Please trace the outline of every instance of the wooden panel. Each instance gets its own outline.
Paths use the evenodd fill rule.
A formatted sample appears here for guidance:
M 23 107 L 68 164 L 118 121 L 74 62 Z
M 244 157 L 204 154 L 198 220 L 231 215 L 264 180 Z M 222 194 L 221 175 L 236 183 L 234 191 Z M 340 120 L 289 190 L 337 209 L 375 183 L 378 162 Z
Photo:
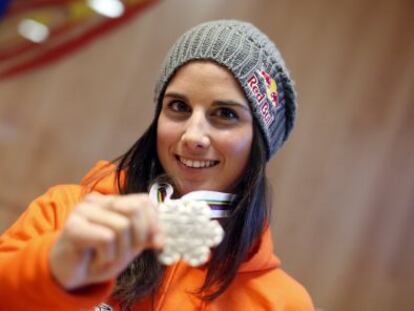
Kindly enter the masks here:
M 408 0 L 288 1 L 245 0 L 215 1 L 170 0 L 162 2 L 122 28 L 99 40 L 72 56 L 46 68 L 0 83 L 0 232 L 12 223 L 32 199 L 54 184 L 77 182 L 93 163 L 100 159 L 111 159 L 125 151 L 150 122 L 153 110 L 152 91 L 162 57 L 170 45 L 181 32 L 202 21 L 228 17 L 250 20 L 275 40 L 282 51 L 296 81 L 299 93 L 299 114 L 297 126 L 289 142 L 269 165 L 269 176 L 274 192 L 273 230 L 276 248 L 286 269 L 304 284 L 321 310 L 347 311 L 414 310 L 414 271 L 411 266 L 414 261 L 414 191 L 414 143 L 414 37 L 413 2 Z

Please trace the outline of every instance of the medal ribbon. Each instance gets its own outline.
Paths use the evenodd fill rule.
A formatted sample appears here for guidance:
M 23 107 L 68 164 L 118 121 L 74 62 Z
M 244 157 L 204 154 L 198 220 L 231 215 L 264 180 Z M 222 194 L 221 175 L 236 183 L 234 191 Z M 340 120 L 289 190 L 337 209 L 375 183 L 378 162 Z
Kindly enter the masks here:
M 209 205 L 211 212 L 211 218 L 224 218 L 230 216 L 232 207 L 231 204 L 235 198 L 234 194 L 212 191 L 206 191 L 194 191 L 186 194 L 180 198 L 180 200 L 189 201 L 205 201 Z M 160 184 L 156 183 L 151 186 L 150 190 L 149 195 L 152 201 L 157 204 L 161 203 L 167 200 L 172 200 L 171 197 L 174 191 L 172 185 L 164 183 Z

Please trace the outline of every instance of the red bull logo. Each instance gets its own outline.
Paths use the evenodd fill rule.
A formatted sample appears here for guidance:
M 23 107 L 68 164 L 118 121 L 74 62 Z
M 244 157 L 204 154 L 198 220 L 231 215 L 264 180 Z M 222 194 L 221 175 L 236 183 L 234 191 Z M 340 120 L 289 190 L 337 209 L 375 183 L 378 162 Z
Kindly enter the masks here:
M 258 85 L 258 81 L 256 76 L 254 73 L 248 80 L 248 84 L 249 88 L 255 96 L 257 100 L 259 103 L 264 99 L 264 95 L 262 94 Z
M 266 125 L 268 126 L 273 120 L 273 117 L 270 111 L 270 109 L 269 105 L 267 101 L 263 101 L 265 102 L 260 106 L 261 112 L 262 115 Z
M 277 85 L 275 81 L 266 71 L 262 70 L 258 70 L 253 74 L 251 76 L 247 82 L 248 87 L 256 99 L 256 103 L 259 108 L 266 125 L 269 126 L 274 119 L 270 109 L 269 104 L 273 105 L 274 109 L 278 109 L 278 96 Z
M 265 71 L 258 71 L 266 85 L 266 97 L 268 98 L 275 108 L 277 108 L 278 104 L 278 96 L 277 85 L 274 79 L 271 78 L 269 74 Z

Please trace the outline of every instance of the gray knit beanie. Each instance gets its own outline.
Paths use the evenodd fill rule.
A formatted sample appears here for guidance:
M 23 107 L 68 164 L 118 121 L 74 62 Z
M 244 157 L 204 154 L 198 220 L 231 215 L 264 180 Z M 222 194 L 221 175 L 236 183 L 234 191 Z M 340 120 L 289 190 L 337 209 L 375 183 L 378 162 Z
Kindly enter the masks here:
M 155 90 L 155 101 L 157 105 L 157 115 L 160 111 L 163 95 L 169 82 L 177 70 L 183 65 L 193 60 L 210 60 L 223 66 L 231 72 L 242 88 L 249 102 L 254 117 L 260 126 L 266 144 L 267 160 L 271 157 L 282 145 L 289 135 L 293 127 L 296 113 L 296 95 L 293 83 L 280 53 L 272 41 L 256 27 L 249 23 L 232 20 L 219 20 L 204 23 L 192 28 L 181 36 L 171 48 L 163 64 L 159 80 Z

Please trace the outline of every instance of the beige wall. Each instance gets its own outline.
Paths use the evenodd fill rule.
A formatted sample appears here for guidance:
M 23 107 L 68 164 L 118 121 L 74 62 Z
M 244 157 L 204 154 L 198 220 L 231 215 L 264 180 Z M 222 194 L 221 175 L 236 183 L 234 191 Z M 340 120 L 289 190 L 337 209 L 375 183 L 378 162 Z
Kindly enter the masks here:
M 414 310 L 414 225 L 414 37 L 413 2 L 409 0 L 290 1 L 248 0 L 215 1 L 165 0 L 125 26 L 98 40 L 70 57 L 36 71 L 0 83 L 0 232 L 12 223 L 32 199 L 54 184 L 77 182 L 93 163 L 100 159 L 111 159 L 124 152 L 148 125 L 153 111 L 152 90 L 161 60 L 168 47 L 181 32 L 202 21 L 219 18 L 237 18 L 252 21 L 278 43 L 296 81 L 299 94 L 299 116 L 297 126 L 289 142 L 270 164 L 268 172 L 274 189 L 273 231 L 276 249 L 286 269 L 306 286 L 320 309 L 332 311 Z

